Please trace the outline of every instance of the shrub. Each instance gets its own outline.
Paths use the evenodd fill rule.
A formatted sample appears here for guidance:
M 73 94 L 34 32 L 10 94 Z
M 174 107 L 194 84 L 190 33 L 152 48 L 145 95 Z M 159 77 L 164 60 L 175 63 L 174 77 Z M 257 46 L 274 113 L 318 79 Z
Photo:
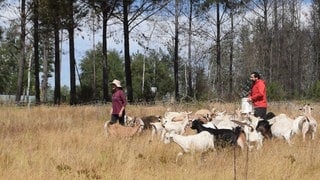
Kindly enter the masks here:
M 308 92 L 307 97 L 311 99 L 319 99 L 320 97 L 320 82 L 319 79 L 316 83 L 315 81 L 315 84 L 309 88 Z
M 267 91 L 268 99 L 270 100 L 277 101 L 284 100 L 287 94 L 279 82 L 274 81 L 274 82 L 271 83 L 267 85 Z

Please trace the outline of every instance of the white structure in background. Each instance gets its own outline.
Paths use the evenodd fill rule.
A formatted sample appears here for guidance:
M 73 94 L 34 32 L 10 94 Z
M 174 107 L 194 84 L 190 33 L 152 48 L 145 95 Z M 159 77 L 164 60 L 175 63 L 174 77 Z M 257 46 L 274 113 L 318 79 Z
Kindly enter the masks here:
M 9 104 L 11 103 L 15 103 L 15 100 L 16 96 L 14 95 L 0 95 L 0 103 L 5 103 Z M 26 103 L 28 103 L 28 96 L 26 95 L 22 95 L 21 98 L 21 102 Z M 33 103 L 34 101 L 35 103 L 35 96 L 29 96 L 29 102 Z

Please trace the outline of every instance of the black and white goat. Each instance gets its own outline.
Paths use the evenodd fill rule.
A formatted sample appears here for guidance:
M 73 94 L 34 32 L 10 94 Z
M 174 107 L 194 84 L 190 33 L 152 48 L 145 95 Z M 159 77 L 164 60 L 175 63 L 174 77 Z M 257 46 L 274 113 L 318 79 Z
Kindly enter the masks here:
M 246 138 L 246 142 L 250 151 L 251 151 L 253 147 L 252 143 L 256 144 L 258 150 L 259 149 L 262 147 L 263 143 L 263 138 L 262 134 L 255 129 L 252 125 L 246 122 L 242 122 L 234 120 L 231 120 L 235 123 L 241 126 L 243 130 L 245 133 Z
M 230 145 L 234 146 L 239 145 L 243 150 L 245 140 L 239 138 L 241 133 L 244 133 L 241 128 L 240 126 L 236 127 L 234 131 L 229 129 L 216 129 L 210 128 L 203 126 L 203 123 L 199 120 L 193 120 L 192 123 L 191 129 L 194 129 L 199 133 L 203 131 L 207 131 L 211 133 L 215 137 L 215 141 L 216 145 L 218 145 L 222 147 L 225 147 L 226 145 Z M 240 142 L 240 143 L 238 142 L 239 140 Z
M 263 120 L 258 121 L 258 123 L 256 127 L 256 131 L 260 132 L 263 136 L 266 139 L 270 139 L 272 138 L 271 127 L 271 123 L 270 125 L 269 120 L 275 117 L 275 114 L 272 112 L 268 112 L 265 116 L 264 118 L 263 116 Z

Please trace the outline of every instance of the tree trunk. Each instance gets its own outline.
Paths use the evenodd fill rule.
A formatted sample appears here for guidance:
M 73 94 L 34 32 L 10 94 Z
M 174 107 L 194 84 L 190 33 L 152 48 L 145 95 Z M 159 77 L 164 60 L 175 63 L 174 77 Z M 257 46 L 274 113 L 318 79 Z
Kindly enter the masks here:
M 174 45 L 174 76 L 175 94 L 175 101 L 179 102 L 179 87 L 178 74 L 179 58 L 178 54 L 179 44 L 179 9 L 179 0 L 175 0 L 175 28 Z
M 273 61 L 272 63 L 271 52 L 271 48 L 272 40 L 270 34 L 271 34 L 268 27 L 269 22 L 268 17 L 268 9 L 266 4 L 265 12 L 264 15 L 265 13 L 264 23 L 265 23 L 264 27 L 265 31 L 265 35 L 266 41 L 265 39 L 266 47 L 265 54 L 266 68 L 267 68 L 265 72 L 266 74 L 267 81 L 270 82 L 271 80 L 271 75 L 273 70 L 272 65 Z
M 38 11 L 39 5 L 38 7 L 39 3 L 38 0 L 34 0 L 34 8 L 33 6 L 34 14 L 34 20 L 33 18 L 34 24 L 34 68 L 35 88 L 35 92 L 36 104 L 40 104 L 40 86 L 39 73 L 40 69 L 39 60 L 39 21 L 38 23 L 39 17 Z
M 193 2 L 194 1 L 190 0 L 189 18 L 188 33 L 188 57 L 187 78 L 186 91 L 186 95 L 190 96 L 191 98 L 193 95 L 192 78 L 192 73 L 191 60 L 191 56 L 192 34 L 192 22 L 193 6 Z
M 55 78 L 54 97 L 54 104 L 59 105 L 60 105 L 61 101 L 61 87 L 60 82 L 61 78 L 60 73 L 60 45 L 59 47 L 60 40 L 59 36 L 60 24 L 59 9 L 59 7 L 56 3 L 54 14 L 55 12 L 54 30 L 54 55 L 55 60 L 54 64 L 55 70 L 54 69 L 55 75 L 54 74 Z
M 233 9 L 231 9 L 230 16 L 231 28 L 231 32 L 230 47 L 229 66 L 229 93 L 228 91 L 229 96 L 228 96 L 230 101 L 232 99 L 233 91 L 233 56 L 234 40 L 234 26 L 233 22 L 234 20 L 234 16 L 233 12 L 234 13 Z
M 133 92 L 132 85 L 131 66 L 130 52 L 129 41 L 129 23 L 128 18 L 129 0 L 123 0 L 123 14 L 124 20 L 123 18 L 124 36 L 124 47 L 125 65 L 126 84 L 128 102 L 133 102 Z
M 313 81 L 319 81 L 320 79 L 320 40 L 320 2 L 318 1 L 314 1 L 313 4 L 313 14 L 314 14 L 312 18 L 313 22 L 312 29 L 314 32 L 313 44 L 313 48 L 314 54 L 313 53 L 314 69 L 313 73 L 315 76 L 315 80 Z
M 23 90 L 23 85 L 24 73 L 26 57 L 26 49 L 25 45 L 26 33 L 26 2 L 25 0 L 21 0 L 21 25 L 20 44 L 20 50 L 19 67 L 18 78 L 16 96 L 16 100 L 15 98 L 16 103 L 20 103 L 21 97 Z
M 273 81 L 273 77 L 277 77 L 280 76 L 279 69 L 280 71 L 280 60 L 281 54 L 280 49 L 279 26 L 278 9 L 278 2 L 276 1 L 274 1 L 274 6 L 273 10 L 274 14 L 274 24 L 273 22 L 274 30 L 274 47 L 272 53 L 273 51 L 273 56 L 272 56 L 274 60 L 273 63 L 274 69 L 273 74 L 271 71 L 270 74 L 270 79 L 271 83 Z
M 69 22 L 68 27 L 69 45 L 69 50 L 70 68 L 70 105 L 75 105 L 76 103 L 76 73 L 75 69 L 76 67 L 74 51 L 74 30 L 73 5 L 73 1 L 68 1 L 70 2 L 69 7 Z
M 102 43 L 103 63 L 102 61 L 103 67 L 103 85 L 102 83 L 103 91 L 103 98 L 105 102 L 106 102 L 110 101 L 109 90 L 109 86 L 108 84 L 109 80 L 108 73 L 109 71 L 108 66 L 107 49 L 107 32 L 108 10 L 106 2 L 103 6 L 103 22 L 102 29 L 103 27 L 102 39 Z
M 44 47 L 43 66 L 43 78 L 41 82 L 42 99 L 42 102 L 46 103 L 47 101 L 47 92 L 48 86 L 47 88 L 48 82 L 48 69 L 49 47 L 49 37 L 46 36 L 44 40 Z
M 221 97 L 222 93 L 222 89 L 221 72 L 221 44 L 220 46 L 221 40 L 220 34 L 221 28 L 220 11 L 220 5 L 218 1 L 216 4 L 217 8 L 216 12 L 217 24 L 216 28 L 217 32 L 216 45 L 216 66 L 217 64 L 216 71 L 216 78 L 215 83 L 217 91 L 217 96 L 220 97 Z
M 93 40 L 93 68 L 92 66 L 93 70 L 93 80 L 92 84 L 93 94 L 92 96 L 94 101 L 95 100 L 97 99 L 96 95 L 97 97 L 97 93 L 96 90 L 97 92 L 96 79 L 96 53 L 95 36 L 95 16 L 92 16 L 92 23 L 93 21 L 92 26 L 93 32 L 92 36 Z

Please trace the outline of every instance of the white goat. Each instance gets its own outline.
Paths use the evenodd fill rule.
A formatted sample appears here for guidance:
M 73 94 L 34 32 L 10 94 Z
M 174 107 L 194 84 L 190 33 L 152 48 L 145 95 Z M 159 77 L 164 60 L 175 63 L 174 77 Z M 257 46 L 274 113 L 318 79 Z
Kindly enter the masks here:
M 311 139 L 314 140 L 316 131 L 317 129 L 318 124 L 316 120 L 312 117 L 311 113 L 312 107 L 309 106 L 311 105 L 305 105 L 300 109 L 303 110 L 303 114 L 307 117 L 309 121 L 308 122 L 308 126 L 303 129 L 302 131 L 303 141 L 305 141 L 305 138 L 306 134 L 311 134 Z
M 299 116 L 293 120 L 286 115 L 284 114 L 279 114 L 279 115 L 269 120 L 270 125 L 272 125 L 271 127 L 271 131 L 272 135 L 278 138 L 283 138 L 287 141 L 289 145 L 292 145 L 291 140 L 294 134 L 298 134 L 302 132 L 302 129 L 306 129 L 304 128 L 307 124 L 306 123 L 308 120 L 306 116 Z
M 161 136 L 163 133 L 163 131 L 165 131 L 163 126 L 161 122 L 151 122 L 150 124 L 152 127 L 151 135 L 151 139 L 152 141 L 155 135 Z
M 211 122 L 215 126 L 219 129 L 231 129 L 231 130 L 238 126 L 238 125 L 233 122 L 232 120 L 239 120 L 239 117 L 235 114 L 226 114 L 225 110 L 224 112 L 217 112 L 215 117 L 214 117 Z
M 255 129 L 251 126 L 245 125 L 243 128 L 244 131 L 246 135 L 246 141 L 250 151 L 253 147 L 251 144 L 251 143 L 255 143 L 257 147 L 257 151 L 259 148 L 260 150 L 263 145 L 263 138 L 264 138 L 262 134 L 261 133 L 256 131 L 256 129 Z
M 214 136 L 212 135 L 207 131 L 203 131 L 197 134 L 185 136 L 172 133 L 166 133 L 164 137 L 164 143 L 167 144 L 171 142 L 172 141 L 176 143 L 182 148 L 184 152 L 179 152 L 176 157 L 176 162 L 177 162 L 179 157 L 184 153 L 188 153 L 189 152 L 193 153 L 196 151 L 205 152 L 211 149 L 214 149 Z
M 207 109 L 203 109 L 197 110 L 194 114 L 192 118 L 194 119 L 198 119 L 205 123 L 206 123 L 212 120 L 212 116 L 213 117 L 215 112 L 215 108 L 214 107 L 211 111 Z
M 193 112 L 179 112 L 167 111 L 164 115 L 164 121 L 181 121 L 183 120 L 191 114 Z
M 185 133 L 187 127 L 191 121 L 187 118 L 186 117 L 183 121 L 179 121 L 175 122 L 167 121 L 163 122 L 162 126 L 163 126 L 165 131 L 162 132 L 161 139 L 163 139 L 165 132 L 173 133 L 181 135 Z
M 238 126 L 237 124 L 232 121 L 228 119 L 229 120 L 225 120 L 221 121 L 217 124 L 216 125 L 217 128 L 220 129 L 231 129 L 231 130 Z
M 193 114 L 195 115 L 210 116 L 211 119 L 212 114 L 213 116 L 215 112 L 215 108 L 214 107 L 211 111 L 207 109 L 202 109 L 198 110 Z

